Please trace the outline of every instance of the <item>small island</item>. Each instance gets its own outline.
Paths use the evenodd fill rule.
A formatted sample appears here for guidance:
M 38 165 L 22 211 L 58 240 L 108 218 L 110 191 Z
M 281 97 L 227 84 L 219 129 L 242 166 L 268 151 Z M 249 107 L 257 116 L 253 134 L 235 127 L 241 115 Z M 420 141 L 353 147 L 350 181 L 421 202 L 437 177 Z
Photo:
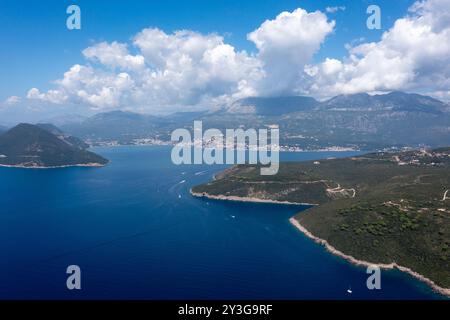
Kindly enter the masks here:
M 108 160 L 94 153 L 86 150 L 89 146 L 79 139 L 65 134 L 56 127 L 47 124 L 35 125 L 22 123 L 18 125 L 6 132 L 0 135 L 0 166 L 7 167 L 34 168 L 56 168 L 74 166 L 96 167 L 103 166 L 108 163 Z
M 260 176 L 258 166 L 250 165 L 235 166 L 217 175 L 213 181 L 193 188 L 190 192 L 195 196 L 223 200 L 266 202 L 285 204 L 310 204 L 311 208 L 292 217 L 289 221 L 305 235 L 324 246 L 329 251 L 357 265 L 376 265 L 388 269 L 396 268 L 408 273 L 426 283 L 439 293 L 450 296 L 450 147 L 432 150 L 408 151 L 393 153 L 376 153 L 341 159 L 331 159 L 316 161 L 281 163 L 279 173 L 273 176 Z

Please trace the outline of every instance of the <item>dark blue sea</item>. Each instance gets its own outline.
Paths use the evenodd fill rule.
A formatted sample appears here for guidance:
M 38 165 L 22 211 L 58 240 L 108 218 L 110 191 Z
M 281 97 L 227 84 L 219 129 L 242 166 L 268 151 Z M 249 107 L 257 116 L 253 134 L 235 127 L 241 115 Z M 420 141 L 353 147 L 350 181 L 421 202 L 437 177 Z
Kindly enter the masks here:
M 171 164 L 170 147 L 135 147 L 98 148 L 94 150 L 111 160 L 110 164 L 102 168 L 71 168 L 38 170 L 7 168 L 0 168 L 0 298 L 5 299 L 424 299 L 441 298 L 420 282 L 398 271 L 383 271 L 381 277 L 381 290 L 369 291 L 366 286 L 367 273 L 364 268 L 356 267 L 332 255 L 303 235 L 289 223 L 288 218 L 307 207 L 214 201 L 190 197 L 189 189 L 194 185 L 209 181 L 214 174 L 227 166 L 187 165 L 178 166 Z M 350 155 L 354 153 L 311 152 L 282 154 L 283 160 L 306 160 Z M 66 285 L 66 267 L 77 264 L 81 269 L 81 290 L 67 290 Z M 353 294 L 346 293 L 350 286 Z

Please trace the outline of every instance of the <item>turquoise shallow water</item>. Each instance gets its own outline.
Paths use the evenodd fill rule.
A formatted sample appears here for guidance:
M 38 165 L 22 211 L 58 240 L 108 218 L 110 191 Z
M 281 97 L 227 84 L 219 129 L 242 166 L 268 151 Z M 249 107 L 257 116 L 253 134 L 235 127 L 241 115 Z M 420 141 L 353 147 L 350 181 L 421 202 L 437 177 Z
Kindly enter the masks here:
M 171 163 L 169 147 L 135 147 L 99 148 L 95 150 L 112 161 L 108 166 L 101 168 L 70 168 L 46 170 L 35 170 L 0 168 L 0 299 L 81 299 L 198 299 L 424 299 L 441 298 L 421 283 L 397 271 L 382 271 L 382 290 L 370 291 L 365 287 L 367 276 L 365 269 L 353 266 L 329 253 L 305 237 L 287 221 L 290 217 L 305 207 L 213 201 L 194 198 L 189 195 L 190 186 L 211 180 L 213 174 L 227 167 L 202 165 L 176 166 Z M 82 273 L 82 290 L 70 291 L 66 289 L 66 267 L 72 264 L 80 265 Z M 348 155 L 353 153 L 318 152 L 281 154 L 283 160 L 305 160 Z M 351 295 L 346 292 L 350 285 L 353 291 Z

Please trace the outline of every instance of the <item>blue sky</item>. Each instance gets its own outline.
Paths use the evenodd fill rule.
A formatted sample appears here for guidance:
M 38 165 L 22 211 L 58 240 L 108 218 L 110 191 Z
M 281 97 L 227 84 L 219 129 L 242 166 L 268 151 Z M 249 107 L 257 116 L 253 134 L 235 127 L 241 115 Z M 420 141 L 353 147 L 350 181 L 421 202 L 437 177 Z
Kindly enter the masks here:
M 199 0 L 146 0 L 117 1 L 101 0 L 75 1 L 53 0 L 38 1 L 34 0 L 0 0 L 0 37 L 2 45 L 0 52 L 0 69 L 2 73 L 0 80 L 0 101 L 12 95 L 22 96 L 32 87 L 38 87 L 45 91 L 50 88 L 54 80 L 59 79 L 64 71 L 74 64 L 83 61 L 82 50 L 96 41 L 126 41 L 142 29 L 148 27 L 157 27 L 167 32 L 182 29 L 188 29 L 206 33 L 216 32 L 225 36 L 227 41 L 239 49 L 255 51 L 255 45 L 246 39 L 246 35 L 267 19 L 272 19 L 282 11 L 291 11 L 298 7 L 311 11 L 320 10 L 333 6 L 345 6 L 347 10 L 328 15 L 336 21 L 336 31 L 329 38 L 315 58 L 320 59 L 325 56 L 340 58 L 346 54 L 345 43 L 361 37 L 371 40 L 378 39 L 382 31 L 390 27 L 395 19 L 405 14 L 408 7 L 412 2 L 408 0 L 367 1 L 363 0 L 336 1 L 314 0 Z M 383 10 L 382 30 L 368 30 L 365 25 L 367 17 L 365 12 L 368 4 L 378 4 Z M 65 26 L 66 9 L 69 4 L 78 4 L 82 11 L 82 30 L 68 31 Z
M 251 96 L 271 96 L 304 95 L 324 100 L 337 95 L 363 92 L 384 93 L 396 90 L 419 93 L 450 101 L 450 0 L 239 0 L 170 0 L 158 1 L 58 0 L 36 1 L 0 0 L 0 69 L 0 118 L 16 121 L 25 118 L 44 118 L 68 113 L 89 114 L 119 109 L 154 114 L 211 109 L 224 107 L 241 98 Z M 76 3 L 81 9 L 81 30 L 66 29 L 67 7 Z M 381 30 L 369 30 L 365 24 L 369 16 L 366 11 L 370 4 L 381 8 Z

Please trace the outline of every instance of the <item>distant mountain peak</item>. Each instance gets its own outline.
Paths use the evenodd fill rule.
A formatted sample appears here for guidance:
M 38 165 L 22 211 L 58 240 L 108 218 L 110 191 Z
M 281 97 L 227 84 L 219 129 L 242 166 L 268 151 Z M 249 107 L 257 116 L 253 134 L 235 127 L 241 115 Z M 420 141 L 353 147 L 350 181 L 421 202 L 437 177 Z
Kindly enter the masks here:
M 294 112 L 310 110 L 317 106 L 320 103 L 312 97 L 300 96 L 282 96 L 278 97 L 250 97 L 237 100 L 226 110 L 231 113 L 249 113 L 268 116 L 276 116 Z
M 329 110 L 352 111 L 360 110 L 381 111 L 386 110 L 408 112 L 440 113 L 446 110 L 444 103 L 431 97 L 413 93 L 407 93 L 399 91 L 392 91 L 392 92 L 385 94 L 370 95 L 366 93 L 360 93 L 343 95 L 339 95 L 328 100 L 322 103 L 321 107 Z

